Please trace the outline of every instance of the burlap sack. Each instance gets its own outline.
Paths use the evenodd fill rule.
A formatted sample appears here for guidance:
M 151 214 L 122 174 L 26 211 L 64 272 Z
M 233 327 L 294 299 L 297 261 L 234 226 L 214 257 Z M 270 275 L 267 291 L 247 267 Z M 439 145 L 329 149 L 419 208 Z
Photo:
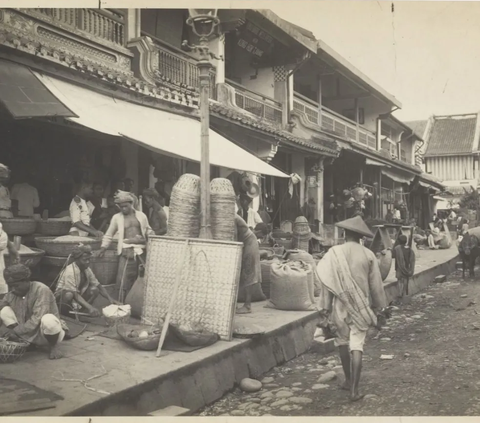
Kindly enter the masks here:
M 132 289 L 129 292 L 125 299 L 125 303 L 131 305 L 131 316 L 134 317 L 141 318 L 143 309 L 144 301 L 144 291 L 145 287 L 144 282 L 144 277 L 139 277 L 133 285 Z
M 284 258 L 291 260 L 298 260 L 303 261 L 307 263 L 311 266 L 313 272 L 314 296 L 311 301 L 314 302 L 314 297 L 320 295 L 320 293 L 322 286 L 321 282 L 316 271 L 317 264 L 313 258 L 313 256 L 305 251 L 301 250 L 290 250 L 285 253 Z

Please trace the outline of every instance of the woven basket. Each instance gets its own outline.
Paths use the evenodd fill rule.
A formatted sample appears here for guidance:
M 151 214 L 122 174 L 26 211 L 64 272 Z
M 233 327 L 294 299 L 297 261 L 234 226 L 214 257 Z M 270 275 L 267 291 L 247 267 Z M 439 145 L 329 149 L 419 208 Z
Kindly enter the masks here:
M 157 349 L 161 335 L 162 326 L 140 325 L 134 325 L 122 323 L 117 325 L 117 333 L 127 344 L 139 350 L 152 351 Z M 146 330 L 149 334 L 149 336 L 139 339 L 138 334 Z
M 307 219 L 301 216 L 296 219 L 293 229 L 293 234 L 302 235 L 308 234 L 311 233 L 311 229 Z
M 125 316 L 119 317 L 114 316 L 110 317 L 104 316 L 103 317 L 108 326 L 112 327 L 117 326 L 120 324 L 127 323 L 129 322 L 131 314 L 131 312 L 128 312 Z
M 284 247 L 287 250 L 292 249 L 292 239 L 275 239 L 276 244 L 280 247 Z
M 12 218 L 10 219 L 0 219 L 1 224 L 2 222 L 3 230 L 10 236 L 18 236 L 29 235 L 35 233 L 37 227 L 37 223 L 34 219 L 26 218 Z
M 230 181 L 224 178 L 217 178 L 212 180 L 210 185 L 211 195 L 211 227 L 213 239 L 218 240 L 231 241 L 235 241 L 235 205 L 236 199 L 233 187 Z
M 55 237 L 35 237 L 35 243 L 39 249 L 44 250 L 47 256 L 60 257 L 68 257 L 78 245 L 79 245 L 80 241 L 56 241 Z M 97 250 L 100 248 L 102 240 L 97 238 L 92 238 L 84 237 L 84 240 L 81 241 L 82 244 L 91 246 L 92 250 Z
M 25 265 L 28 265 L 28 267 L 32 268 L 39 264 L 46 252 L 40 249 L 32 248 L 33 252 L 31 253 L 20 253 L 20 262 Z M 4 255 L 5 264 L 7 267 L 13 263 L 12 259 L 8 253 Z
M 71 221 L 67 221 L 58 219 L 49 219 L 47 220 L 41 220 L 38 224 L 39 231 L 41 235 L 48 236 L 59 236 L 68 234 L 70 229 L 72 225 Z
M 41 265 L 46 265 L 59 267 L 63 267 L 67 261 L 67 257 L 62 257 L 46 256 L 46 255 L 42 257 L 41 261 Z
M 98 280 L 102 285 L 110 285 L 115 284 L 117 275 L 118 268 L 119 258 L 115 251 L 106 251 L 104 257 L 91 256 L 91 263 L 90 267 Z
M 293 249 L 297 249 L 309 252 L 309 246 L 311 237 L 310 233 L 304 235 L 300 235 L 294 234 L 292 240 L 292 244 L 291 244 Z
M 189 238 L 198 238 L 200 231 L 200 177 L 190 174 L 184 174 L 179 179 L 172 189 L 170 201 L 169 212 L 168 231 L 167 235 L 172 237 Z
M 18 360 L 24 355 L 28 348 L 29 344 L 25 342 L 16 342 L 8 341 L 0 338 L 0 363 L 12 363 Z
M 183 330 L 175 324 L 171 324 L 169 328 L 174 335 L 185 344 L 192 347 L 210 345 L 219 340 L 219 336 L 217 334 L 208 331 L 200 333 L 196 332 Z

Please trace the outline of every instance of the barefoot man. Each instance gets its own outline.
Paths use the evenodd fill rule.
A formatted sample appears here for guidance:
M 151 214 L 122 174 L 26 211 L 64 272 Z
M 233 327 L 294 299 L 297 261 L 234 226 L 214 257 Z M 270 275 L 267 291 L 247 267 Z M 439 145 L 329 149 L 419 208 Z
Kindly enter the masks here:
M 117 252 L 120 257 L 119 262 L 116 284 L 116 288 L 119 293 L 119 301 L 123 300 L 137 278 L 138 274 L 138 263 L 137 258 L 144 256 L 147 238 L 155 234 L 149 225 L 147 216 L 143 213 L 134 209 L 134 198 L 130 193 L 123 191 L 118 191 L 115 195 L 115 202 L 122 211 L 113 216 L 108 229 L 103 239 L 101 248 L 98 255 L 102 257 L 107 249 L 110 245 L 114 236 L 118 233 L 118 245 Z
M 319 263 L 317 267 L 317 271 L 323 287 L 320 299 L 321 313 L 333 323 L 337 330 L 335 344 L 338 348 L 345 377 L 345 382 L 342 388 L 350 391 L 350 401 L 357 401 L 365 397 L 359 393 L 359 384 L 362 365 L 363 347 L 369 327 L 378 327 L 377 315 L 387 306 L 385 293 L 378 263 L 374 253 L 360 244 L 360 240 L 364 237 L 373 238 L 373 235 L 361 217 L 358 216 L 335 224 L 345 230 L 345 244 L 332 247 Z
M 57 359 L 62 357 L 57 345 L 62 342 L 68 329 L 65 323 L 61 321 L 53 293 L 47 286 L 39 282 L 30 281 L 31 274 L 29 268 L 22 264 L 16 264 L 4 269 L 4 277 L 9 289 L 9 291 L 0 303 L 0 326 L 4 325 L 7 329 L 7 338 L 13 341 L 23 340 L 38 346 L 45 346 L 49 348 L 50 354 L 50 359 Z

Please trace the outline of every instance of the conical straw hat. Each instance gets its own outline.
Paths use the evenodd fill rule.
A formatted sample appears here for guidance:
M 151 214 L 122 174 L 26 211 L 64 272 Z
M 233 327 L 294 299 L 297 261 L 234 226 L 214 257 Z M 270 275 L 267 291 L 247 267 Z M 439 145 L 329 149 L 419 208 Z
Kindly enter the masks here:
M 343 229 L 348 230 L 369 238 L 373 238 L 374 236 L 373 234 L 360 216 L 358 216 L 336 223 L 336 226 Z

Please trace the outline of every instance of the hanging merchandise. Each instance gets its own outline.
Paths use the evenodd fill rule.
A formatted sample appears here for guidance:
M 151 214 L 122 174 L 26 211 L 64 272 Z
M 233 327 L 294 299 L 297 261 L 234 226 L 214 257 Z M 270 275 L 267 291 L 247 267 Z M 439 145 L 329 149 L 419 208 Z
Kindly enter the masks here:
M 169 214 L 168 231 L 167 235 L 172 237 L 187 238 L 198 238 L 200 231 L 200 177 L 192 174 L 184 174 L 179 179 L 172 189 L 172 194 L 170 199 Z
M 213 239 L 218 240 L 231 241 L 235 241 L 235 222 L 234 218 L 235 214 L 236 199 L 233 187 L 230 181 L 225 178 L 217 178 L 212 180 L 210 184 L 211 196 L 211 227 Z
M 298 174 L 294 173 L 293 172 L 290 176 L 289 186 L 288 190 L 291 197 L 293 197 L 294 191 L 294 186 L 298 184 L 302 181 L 302 179 Z
M 242 183 L 242 176 L 239 172 L 235 171 L 234 171 L 228 175 L 227 178 L 231 183 L 233 187 L 236 196 L 240 195 Z

